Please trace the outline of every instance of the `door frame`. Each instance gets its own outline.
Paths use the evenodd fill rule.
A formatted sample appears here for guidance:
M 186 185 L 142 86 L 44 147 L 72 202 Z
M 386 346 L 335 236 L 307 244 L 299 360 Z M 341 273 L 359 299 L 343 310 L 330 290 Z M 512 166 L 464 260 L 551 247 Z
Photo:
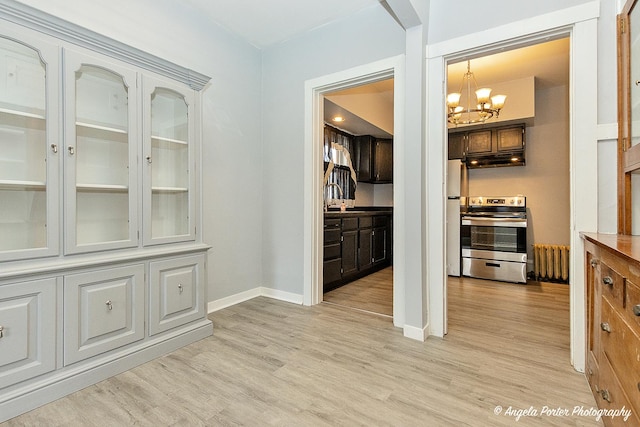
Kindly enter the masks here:
M 597 19 L 599 15 L 599 2 L 595 1 L 507 24 L 499 27 L 432 45 L 427 46 L 428 96 L 427 146 L 429 159 L 441 158 L 441 162 L 429 161 L 427 180 L 433 190 L 430 200 L 432 211 L 444 213 L 446 196 L 446 124 L 445 105 L 446 61 L 465 56 L 485 54 L 502 49 L 526 46 L 562 34 L 568 35 L 571 41 L 570 56 L 570 206 L 571 224 L 570 299 L 571 362 L 576 370 L 584 372 L 585 358 L 585 334 L 584 265 L 583 242 L 579 235 L 580 231 L 595 231 L 598 226 L 597 174 L 592 173 L 597 169 L 597 105 L 593 102 L 597 97 L 597 34 Z M 431 333 L 442 337 L 446 330 L 446 252 L 445 241 L 433 237 L 444 236 L 445 222 L 437 215 L 428 215 L 427 225 L 428 245 L 434 263 L 442 268 L 431 268 L 428 274 Z
M 394 259 L 402 259 L 402 251 L 404 238 L 403 227 L 403 204 L 398 194 L 403 194 L 403 180 L 401 176 L 403 153 L 404 85 L 404 54 L 305 81 L 305 121 L 304 162 L 304 273 L 303 305 L 315 305 L 323 300 L 323 191 L 323 169 L 322 140 L 324 121 L 324 94 L 394 77 L 394 142 L 393 147 L 394 169 L 393 183 L 394 187 L 393 240 Z M 394 325 L 400 327 L 404 326 L 404 284 L 401 279 L 404 271 L 402 264 L 394 265 L 393 278 L 393 313 Z

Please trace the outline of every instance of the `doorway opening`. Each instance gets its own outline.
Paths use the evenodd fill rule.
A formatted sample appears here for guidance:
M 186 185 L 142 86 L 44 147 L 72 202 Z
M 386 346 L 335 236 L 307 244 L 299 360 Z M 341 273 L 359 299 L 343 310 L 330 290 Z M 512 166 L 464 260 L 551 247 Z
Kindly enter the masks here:
M 379 88 L 392 82 L 393 90 L 385 95 L 392 98 L 392 116 L 386 119 L 392 126 L 386 125 L 368 116 L 360 118 L 386 132 L 393 140 L 391 151 L 395 171 L 398 159 L 402 159 L 402 132 L 395 132 L 402 120 L 403 56 L 398 56 L 311 80 L 306 82 L 306 101 L 305 186 L 309 191 L 305 198 L 305 276 L 304 303 L 309 306 L 324 301 L 325 247 L 325 202 L 337 217 L 341 227 L 344 219 L 356 217 L 356 221 L 351 220 L 347 226 L 357 249 L 376 251 L 376 247 L 383 249 L 381 253 L 391 256 L 402 244 L 402 237 L 396 238 L 398 228 L 404 223 L 398 213 L 403 211 L 396 195 L 399 190 L 395 172 L 385 185 L 357 182 L 353 200 L 344 204 L 347 211 L 341 214 L 339 190 L 327 192 L 325 176 L 327 166 L 325 159 L 325 123 L 329 124 L 341 134 L 351 134 L 355 137 L 371 137 L 371 143 L 380 138 L 358 130 L 350 132 L 344 123 L 340 125 L 328 123 L 331 118 L 325 116 L 325 104 L 330 111 L 334 104 L 352 114 L 358 115 L 339 98 L 363 90 L 368 87 Z M 396 278 L 404 271 L 401 265 L 387 271 L 391 281 L 393 322 L 397 326 L 404 325 L 404 312 L 403 283 Z M 385 200 L 388 210 L 386 218 L 375 211 L 357 208 L 361 206 L 368 208 L 375 207 L 376 201 Z M 387 229 L 378 235 L 384 237 L 377 243 L 372 235 L 370 241 L 366 233 L 379 228 Z M 360 246 L 363 241 L 371 242 L 371 249 Z M 359 253 L 355 250 L 356 269 L 360 266 L 358 258 Z M 361 227 L 360 216 L 365 218 Z M 349 214 L 349 209 L 357 211 Z M 367 221 L 372 221 L 368 229 Z

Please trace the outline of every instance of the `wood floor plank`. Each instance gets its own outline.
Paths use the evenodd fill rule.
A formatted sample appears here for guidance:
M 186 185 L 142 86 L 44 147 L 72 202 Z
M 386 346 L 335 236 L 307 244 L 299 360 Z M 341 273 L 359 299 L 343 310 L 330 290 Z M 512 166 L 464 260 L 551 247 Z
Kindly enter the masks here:
M 354 426 L 515 426 L 515 416 L 494 415 L 495 406 L 516 409 L 555 407 L 572 409 L 576 406 L 596 407 L 584 377 L 570 366 L 569 339 L 569 294 L 567 285 L 547 284 L 517 285 L 470 279 L 450 279 L 448 286 L 449 333 L 444 339 L 430 338 L 424 343 L 404 338 L 401 329 L 395 328 L 389 318 L 328 304 L 306 307 L 261 297 L 212 313 L 215 335 L 6 422 L 2 427 L 74 425 L 99 426 L 137 425 L 146 426 Z M 601 426 L 593 417 L 552 417 L 539 415 L 519 418 L 518 426 Z

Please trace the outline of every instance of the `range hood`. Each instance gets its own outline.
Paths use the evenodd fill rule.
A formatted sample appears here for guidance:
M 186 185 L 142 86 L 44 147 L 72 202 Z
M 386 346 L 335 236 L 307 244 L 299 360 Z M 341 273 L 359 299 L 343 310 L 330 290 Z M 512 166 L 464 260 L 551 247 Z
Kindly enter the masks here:
M 510 153 L 506 153 L 483 155 L 468 155 L 463 159 L 468 169 L 479 168 L 505 167 L 516 166 L 525 166 L 525 150 L 515 151 Z

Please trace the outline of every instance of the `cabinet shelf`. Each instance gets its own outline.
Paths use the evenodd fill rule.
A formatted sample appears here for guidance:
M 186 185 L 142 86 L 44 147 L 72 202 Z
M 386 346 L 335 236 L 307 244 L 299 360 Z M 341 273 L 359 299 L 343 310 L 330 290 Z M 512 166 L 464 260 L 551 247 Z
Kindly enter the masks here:
M 42 190 L 42 191 L 46 190 L 46 183 L 39 181 L 30 181 L 8 180 L 0 180 L 0 190 Z
M 76 191 L 81 192 L 110 192 L 125 193 L 129 190 L 128 186 L 122 185 L 100 184 L 76 184 Z
M 75 126 L 79 127 L 104 131 L 114 133 L 123 134 L 127 134 L 128 132 L 126 129 L 118 128 L 112 126 L 108 126 L 91 123 L 87 122 L 77 121 Z
M 155 193 L 184 193 L 188 192 L 188 188 L 184 187 L 152 187 L 152 192 Z
M 161 142 L 165 142 L 170 143 L 182 145 L 188 145 L 188 141 L 158 136 L 156 135 L 152 135 L 150 139 Z
M 34 113 L 13 109 L 0 107 L 0 113 L 9 115 L 22 117 L 27 118 L 31 118 L 36 119 L 43 120 L 47 119 L 43 113 Z

